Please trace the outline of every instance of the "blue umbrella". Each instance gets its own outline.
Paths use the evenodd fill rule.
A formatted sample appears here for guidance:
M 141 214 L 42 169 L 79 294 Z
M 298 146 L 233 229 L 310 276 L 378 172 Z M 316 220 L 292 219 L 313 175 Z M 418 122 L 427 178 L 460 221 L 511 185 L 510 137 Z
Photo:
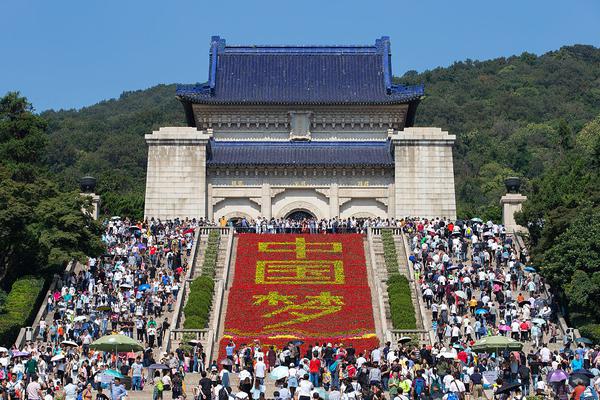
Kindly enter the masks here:
M 475 314 L 478 315 L 487 314 L 488 312 L 487 310 L 480 308 L 475 311 Z
M 524 271 L 528 272 L 532 272 L 533 273 L 537 272 L 535 268 L 531 266 L 527 266 L 529 267 L 524 268 Z
M 116 378 L 124 378 L 124 375 L 123 375 L 119 372 L 115 370 L 109 369 L 110 370 L 105 370 L 103 373 L 108 376 L 110 376 Z
M 138 287 L 138 290 L 143 291 L 150 289 L 150 285 L 148 284 L 143 284 Z

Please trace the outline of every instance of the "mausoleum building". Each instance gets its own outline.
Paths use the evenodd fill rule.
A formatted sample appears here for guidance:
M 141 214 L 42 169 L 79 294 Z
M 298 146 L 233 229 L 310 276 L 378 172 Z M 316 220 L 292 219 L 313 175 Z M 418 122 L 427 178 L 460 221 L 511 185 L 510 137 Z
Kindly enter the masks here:
M 456 218 L 452 148 L 455 137 L 439 128 L 414 127 L 417 107 L 424 94 L 424 86 L 406 86 L 392 83 L 390 41 L 386 36 L 367 46 L 230 46 L 220 37 L 212 37 L 208 83 L 177 86 L 176 95 L 183 105 L 188 127 L 163 127 L 145 137 L 149 147 L 145 207 L 147 218 L 206 217 L 210 219 L 245 217 L 283 218 L 308 214 L 318 218 L 346 218 L 423 216 Z

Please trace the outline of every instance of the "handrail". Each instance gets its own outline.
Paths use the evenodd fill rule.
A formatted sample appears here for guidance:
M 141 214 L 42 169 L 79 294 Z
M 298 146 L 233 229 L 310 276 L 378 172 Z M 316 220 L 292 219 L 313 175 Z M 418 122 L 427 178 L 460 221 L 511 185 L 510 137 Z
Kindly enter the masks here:
M 20 349 L 26 341 L 26 334 L 29 329 L 32 333 L 32 339 L 35 340 L 39 332 L 39 324 L 41 320 L 46 318 L 48 313 L 48 300 L 54 291 L 60 277 L 55 275 L 48 289 L 45 297 L 31 326 L 21 328 L 18 336 L 15 342 L 15 346 Z M 75 269 L 78 264 L 74 259 L 67 264 L 63 273 L 63 276 Z
M 182 279 L 180 291 L 181 295 L 177 300 L 175 308 L 172 317 L 170 326 L 167 332 L 162 332 L 166 342 L 163 342 L 163 350 L 168 353 L 170 352 L 171 344 L 171 332 L 176 329 L 181 320 L 181 316 L 186 295 L 186 287 L 189 283 L 190 278 L 193 274 L 196 267 L 196 258 L 200 244 L 200 229 L 197 228 L 194 237 L 194 244 L 188 260 L 188 268 L 184 279 Z
M 375 264 L 376 260 L 374 250 L 371 227 L 367 227 L 367 242 L 369 250 L 370 265 L 369 272 L 375 290 L 378 303 L 379 313 L 380 322 L 381 322 L 382 337 L 384 340 L 386 342 L 391 340 L 391 335 L 387 325 L 387 317 L 385 313 L 385 306 L 383 302 L 383 295 L 381 292 L 380 282 L 379 282 L 375 273 Z
M 515 230 L 511 233 L 514 241 L 515 250 L 520 253 L 522 249 L 526 248 L 525 243 L 519 231 Z M 569 327 L 559 307 L 556 311 L 556 317 L 558 322 L 558 326 L 562 332 L 563 335 L 566 334 Z M 543 292 L 547 299 L 553 298 L 550 291 L 551 288 L 549 284 L 544 283 L 542 286 Z M 580 337 L 579 329 L 573 329 L 574 338 Z

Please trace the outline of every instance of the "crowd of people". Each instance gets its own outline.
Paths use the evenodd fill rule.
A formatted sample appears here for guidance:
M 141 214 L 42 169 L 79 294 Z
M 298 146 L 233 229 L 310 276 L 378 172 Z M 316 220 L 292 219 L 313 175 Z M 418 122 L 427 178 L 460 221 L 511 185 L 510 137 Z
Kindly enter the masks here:
M 169 367 L 165 380 L 171 379 L 183 365 L 183 354 L 162 354 L 160 350 L 169 328 L 170 314 L 178 297 L 193 245 L 195 228 L 204 221 L 174 219 L 164 222 L 154 220 L 140 224 L 114 217 L 106 222 L 102 239 L 106 247 L 106 254 L 98 258 L 90 258 L 85 265 L 81 264 L 57 279 L 55 289 L 47 298 L 47 317 L 41 320 L 32 339 L 22 348 L 0 348 L 0 399 L 92 399 L 92 391 L 99 398 L 120 399 L 127 395 L 123 381 L 134 390 L 140 390 L 147 379 L 141 373 L 153 364 L 163 363 Z M 97 339 L 112 333 L 119 333 L 135 339 L 146 348 L 139 353 L 114 354 L 91 349 L 90 345 Z
M 600 348 L 589 346 L 589 341 L 583 338 L 574 339 L 571 329 L 563 333 L 557 323 L 552 296 L 547 293 L 544 280 L 529 263 L 526 249 L 517 249 L 504 227 L 491 222 L 408 219 L 397 221 L 380 221 L 371 226 L 400 226 L 408 237 L 412 253 L 410 257 L 435 340 L 433 345 L 419 345 L 409 340 L 396 344 L 386 343 L 375 349 L 354 349 L 351 344 L 316 343 L 299 346 L 293 343 L 282 349 L 262 346 L 258 342 L 237 346 L 232 341 L 225 350 L 233 365 L 229 370 L 213 375 L 213 384 L 206 386 L 204 396 L 208 396 L 212 387 L 212 398 L 224 399 L 226 395 L 242 398 L 260 399 L 266 397 L 264 380 L 269 377 L 269 371 L 286 370 L 285 376 L 276 375 L 277 386 L 272 398 L 286 400 L 293 398 L 298 400 L 321 399 L 367 400 L 387 398 L 395 400 L 441 398 L 449 400 L 494 397 L 504 399 L 519 399 L 527 397 L 587 400 L 597 397 L 600 386 Z M 479 339 L 498 336 L 515 339 L 519 345 L 515 347 L 476 349 Z M 230 373 L 237 373 L 239 385 L 230 388 Z M 251 230 L 256 231 L 261 224 L 256 221 Z M 265 232 L 272 232 L 267 223 Z
M 545 398 L 595 400 L 600 386 L 600 349 L 558 328 L 552 299 L 546 291 L 544 280 L 528 262 L 526 250 L 518 250 L 501 225 L 479 221 L 449 221 L 441 219 L 369 220 L 277 220 L 235 221 L 239 229 L 262 233 L 295 232 L 363 232 L 368 227 L 401 227 L 408 238 L 411 262 L 434 337 L 434 344 L 420 344 L 408 337 L 396 343 L 383 343 L 376 348 L 354 348 L 352 343 L 313 343 L 291 342 L 282 349 L 256 342 L 243 344 L 229 343 L 224 350 L 225 360 L 206 360 L 199 342 L 182 343 L 169 355 L 159 350 L 169 328 L 169 312 L 178 296 L 193 243 L 195 228 L 206 221 L 153 221 L 137 224 L 116 218 L 107 222 L 103 237 L 108 253 L 62 278 L 48 300 L 48 318 L 40 324 L 36 337 L 22 348 L 0 348 L 0 399 L 126 399 L 130 389 L 151 391 L 153 399 L 192 398 L 200 400 L 261 399 L 292 400 L 340 400 L 476 399 L 488 396 L 513 400 L 535 395 Z M 144 352 L 117 354 L 93 350 L 93 340 L 116 331 L 144 343 Z M 511 338 L 523 344 L 516 348 L 477 349 L 478 339 L 499 336 Z M 185 375 L 191 372 L 200 372 L 199 384 L 186 387 Z M 267 393 L 268 380 L 274 381 L 275 389 Z M 233 222 L 220 219 L 216 225 L 225 226 Z
M 400 220 L 390 219 L 384 219 L 379 217 L 371 218 L 357 218 L 353 217 L 349 218 L 315 218 L 306 213 L 293 215 L 292 218 L 268 218 L 260 216 L 255 219 L 251 219 L 244 217 L 228 219 L 223 216 L 217 221 L 220 227 L 233 226 L 237 232 L 244 233 L 270 233 L 274 234 L 281 233 L 325 234 L 346 233 L 359 233 L 364 234 L 368 227 L 396 227 L 400 226 Z

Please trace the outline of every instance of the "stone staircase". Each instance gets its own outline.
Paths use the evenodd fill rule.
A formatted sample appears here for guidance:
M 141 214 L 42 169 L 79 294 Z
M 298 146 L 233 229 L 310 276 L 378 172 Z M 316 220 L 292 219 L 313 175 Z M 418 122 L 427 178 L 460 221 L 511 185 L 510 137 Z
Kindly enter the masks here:
M 233 235 L 233 231 L 227 228 L 220 228 L 221 234 L 219 240 L 217 261 L 215 269 L 215 288 L 213 296 L 213 300 L 209 314 L 209 326 L 205 329 L 184 329 L 185 316 L 182 309 L 189 294 L 189 283 L 201 275 L 205 252 L 208 242 L 208 236 L 211 229 L 220 229 L 218 228 L 205 228 L 201 233 L 199 238 L 197 251 L 200 251 L 199 256 L 195 258 L 195 264 L 188 278 L 185 293 L 185 297 L 182 299 L 181 310 L 173 320 L 173 326 L 169 350 L 176 349 L 185 335 L 191 335 L 200 340 L 203 344 L 208 357 L 211 357 L 211 351 L 215 337 L 214 327 L 219 325 L 213 321 L 219 321 L 221 315 L 225 315 L 225 309 L 223 308 L 221 298 L 223 294 L 224 281 L 227 275 L 228 251 L 229 241 L 231 240 L 230 235 Z
M 380 229 L 374 228 L 370 232 L 374 256 L 376 263 L 375 269 L 381 285 L 382 289 L 381 293 L 385 309 L 385 314 L 392 341 L 397 338 L 409 334 L 415 334 L 420 337 L 423 342 L 429 342 L 428 334 L 424 331 L 426 324 L 421 317 L 422 313 L 421 305 L 419 300 L 416 286 L 414 284 L 414 275 L 409 263 L 404 244 L 404 236 L 401 230 L 394 228 L 393 235 L 398 263 L 399 273 L 407 277 L 410 284 L 412 302 L 415 309 L 417 328 L 414 332 L 405 330 L 401 331 L 394 329 L 392 324 L 387 286 L 388 273 L 384 255 L 384 247 Z

